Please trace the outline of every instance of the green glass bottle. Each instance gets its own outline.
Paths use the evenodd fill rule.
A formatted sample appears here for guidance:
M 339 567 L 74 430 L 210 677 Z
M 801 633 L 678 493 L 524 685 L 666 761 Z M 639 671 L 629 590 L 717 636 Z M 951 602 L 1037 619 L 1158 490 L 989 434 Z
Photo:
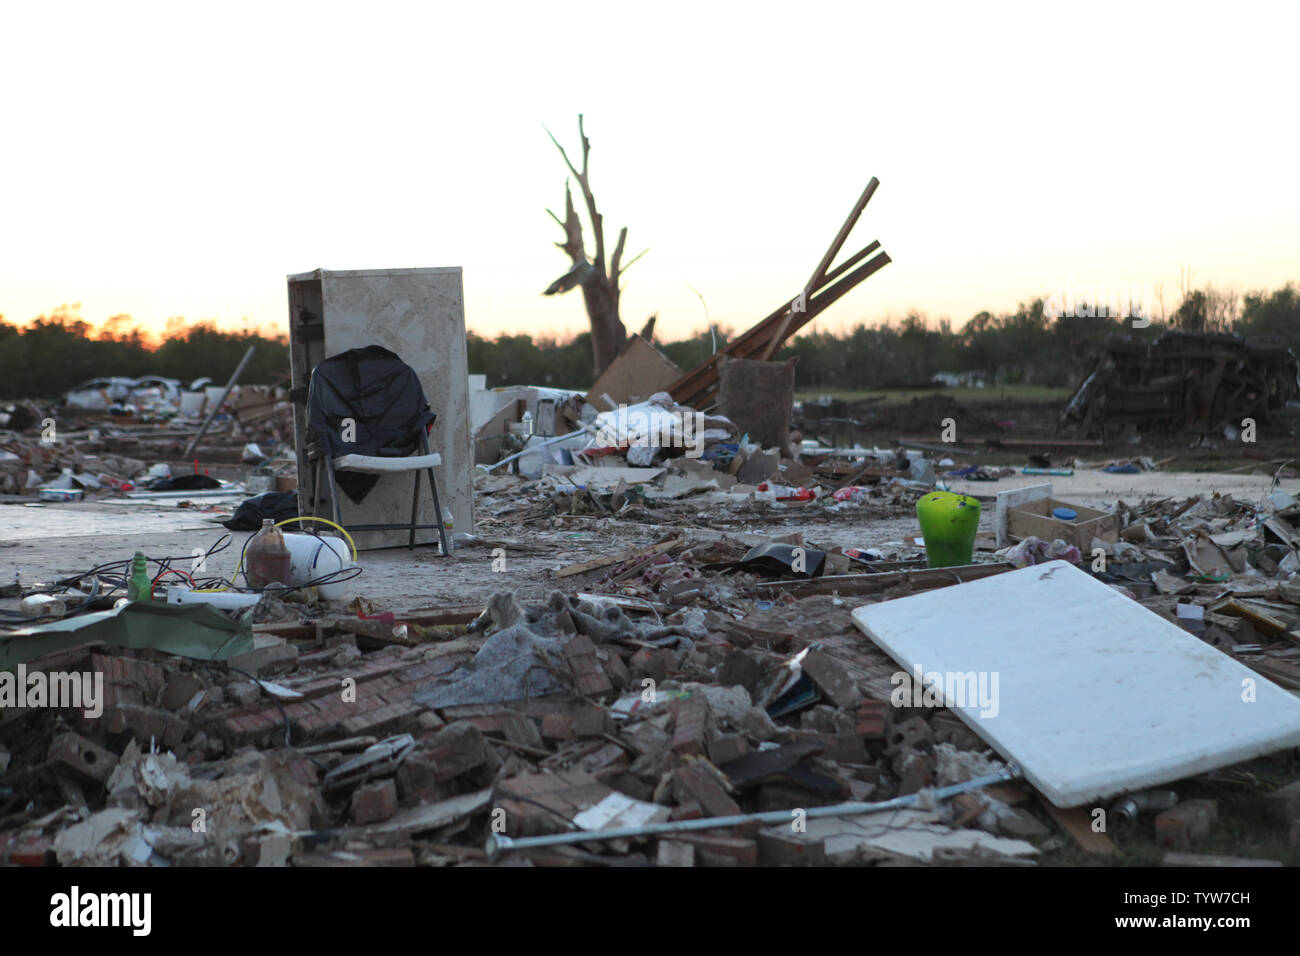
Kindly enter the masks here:
M 132 559 L 131 572 L 127 585 L 127 597 L 131 602 L 152 602 L 152 584 L 148 571 L 145 555 L 141 552 L 136 552 Z

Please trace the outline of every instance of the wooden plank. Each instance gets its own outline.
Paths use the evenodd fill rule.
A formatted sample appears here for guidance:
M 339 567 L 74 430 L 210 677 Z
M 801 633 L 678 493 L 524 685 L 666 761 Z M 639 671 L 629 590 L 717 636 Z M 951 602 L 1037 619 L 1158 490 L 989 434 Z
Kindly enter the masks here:
M 857 201 L 831 244 L 806 284 L 805 289 L 809 295 L 822 284 L 825 274 L 831 263 L 838 254 L 879 185 L 879 180 L 873 176 Z
M 723 348 L 723 354 L 732 354 L 731 349 L 738 346 L 751 348 L 751 338 L 761 343 L 771 341 L 770 326 L 787 314 L 796 300 L 792 298 Z M 670 389 L 675 399 L 682 401 L 678 396 L 679 389 L 689 393 L 691 389 L 698 389 L 708 378 L 709 369 L 715 366 L 717 356 L 713 356 L 681 377 Z M 880 248 L 880 241 L 874 240 L 827 274 L 824 284 L 828 284 L 846 272 L 860 261 Z
M 790 321 L 785 334 L 792 335 L 858 284 L 893 260 L 882 251 L 859 268 L 807 301 L 808 308 Z M 704 408 L 717 391 L 717 354 L 684 376 L 670 391 L 675 402 L 697 408 Z M 774 331 L 773 327 L 785 316 L 795 300 L 791 299 L 774 313 L 724 348 L 723 353 L 744 358 L 752 358 L 764 348 Z
M 837 490 L 854 485 L 864 477 L 885 478 L 899 477 L 908 478 L 908 472 L 900 472 L 895 469 L 883 467 L 872 461 L 871 463 L 852 473 L 837 484 L 833 490 Z
M 653 556 L 670 551 L 686 543 L 686 538 L 681 537 L 661 543 L 646 549 L 632 549 L 566 567 L 555 573 L 555 578 L 563 578 L 596 570 L 640 557 Z
M 1014 565 L 1007 563 L 988 563 L 947 568 L 904 570 L 874 573 L 831 575 L 805 580 L 762 582 L 753 586 L 759 590 L 788 589 L 800 595 L 827 593 L 833 592 L 849 595 L 876 593 L 905 583 L 915 590 L 924 590 L 972 581 L 1014 570 Z
M 792 308 L 782 319 L 763 350 L 761 356 L 761 361 L 768 361 L 784 339 L 796 312 Z
M 1114 855 L 1117 851 L 1115 845 L 1104 832 L 1097 832 L 1092 829 L 1092 819 L 1088 807 L 1075 807 L 1064 809 L 1056 807 L 1039 793 L 1040 803 L 1048 812 L 1062 829 L 1073 838 L 1076 844 L 1087 853 L 1105 856 Z

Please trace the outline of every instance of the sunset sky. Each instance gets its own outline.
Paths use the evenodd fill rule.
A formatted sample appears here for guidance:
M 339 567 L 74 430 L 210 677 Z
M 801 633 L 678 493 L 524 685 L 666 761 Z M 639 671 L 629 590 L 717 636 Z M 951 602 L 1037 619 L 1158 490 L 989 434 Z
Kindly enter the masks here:
M 542 298 L 541 290 L 569 267 L 546 207 L 562 212 L 565 171 L 544 124 L 577 156 L 576 114 L 586 113 L 593 177 L 611 248 L 619 226 L 629 225 L 629 253 L 650 250 L 627 274 L 622 316 L 633 330 L 656 311 L 660 338 L 679 338 L 703 327 L 706 317 L 743 329 L 799 290 L 870 176 L 883 183 L 845 251 L 878 237 L 894 261 L 817 320 L 825 330 L 916 310 L 955 322 L 1066 288 L 1162 287 L 1168 309 L 1177 305 L 1180 268 L 1194 269 L 1194 282 L 1243 292 L 1300 280 L 1300 149 L 1294 52 L 1300 19 L 1297 4 L 890 4 L 485 4 L 307 3 L 125 4 L 6 4 L 0 13 L 0 197 L 0 314 L 19 323 L 72 302 L 92 324 L 122 312 L 157 330 L 170 315 L 285 330 L 285 275 L 308 270 L 462 265 L 470 328 L 564 335 L 586 327 L 580 296 Z

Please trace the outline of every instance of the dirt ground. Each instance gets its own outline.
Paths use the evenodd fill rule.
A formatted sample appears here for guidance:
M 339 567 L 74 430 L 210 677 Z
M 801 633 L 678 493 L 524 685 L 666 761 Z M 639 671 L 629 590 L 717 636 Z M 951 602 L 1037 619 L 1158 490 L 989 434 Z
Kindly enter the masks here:
M 879 548 L 898 560 L 923 553 L 905 540 L 920 532 L 909 510 L 872 505 L 831 513 L 816 505 L 729 511 L 707 504 L 682 503 L 644 513 L 641 521 L 581 515 L 550 515 L 519 520 L 504 509 L 515 504 L 479 497 L 478 543 L 458 548 L 450 558 L 442 558 L 434 547 L 400 548 L 363 552 L 354 591 L 388 611 L 481 603 L 496 591 L 554 583 L 555 570 L 618 551 L 646 548 L 673 531 L 706 540 L 729 537 L 745 544 L 799 532 L 810 547 Z M 11 583 L 17 573 L 25 587 L 44 583 L 143 551 L 151 557 L 173 556 L 177 567 L 188 568 L 196 548 L 206 552 L 228 534 L 232 544 L 207 560 L 206 574 L 231 577 L 247 533 L 231 533 L 217 523 L 219 514 L 175 507 L 130 507 L 86 501 L 78 504 L 0 505 L 0 584 Z M 980 530 L 993 530 L 993 499 L 998 492 L 1051 481 L 1056 497 L 1101 509 L 1121 498 L 1127 502 L 1217 492 L 1256 502 L 1271 490 L 1272 478 L 1261 475 L 1160 471 L 1129 475 L 1080 470 L 1072 477 L 1013 476 L 995 482 L 952 481 L 952 490 L 984 499 Z M 1285 478 L 1275 486 L 1300 497 L 1300 478 Z M 0 602 L 0 607 L 17 607 L 13 600 Z

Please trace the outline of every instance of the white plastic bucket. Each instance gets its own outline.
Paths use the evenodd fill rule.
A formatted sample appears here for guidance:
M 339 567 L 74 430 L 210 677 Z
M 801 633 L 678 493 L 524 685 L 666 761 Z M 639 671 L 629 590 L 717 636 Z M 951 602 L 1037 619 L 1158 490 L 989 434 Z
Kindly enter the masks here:
M 283 538 L 290 552 L 292 585 L 299 586 L 332 573 L 356 567 L 350 557 L 348 543 L 339 537 L 286 532 Z M 350 580 L 341 580 L 318 586 L 320 596 L 327 600 L 345 599 L 350 591 Z

